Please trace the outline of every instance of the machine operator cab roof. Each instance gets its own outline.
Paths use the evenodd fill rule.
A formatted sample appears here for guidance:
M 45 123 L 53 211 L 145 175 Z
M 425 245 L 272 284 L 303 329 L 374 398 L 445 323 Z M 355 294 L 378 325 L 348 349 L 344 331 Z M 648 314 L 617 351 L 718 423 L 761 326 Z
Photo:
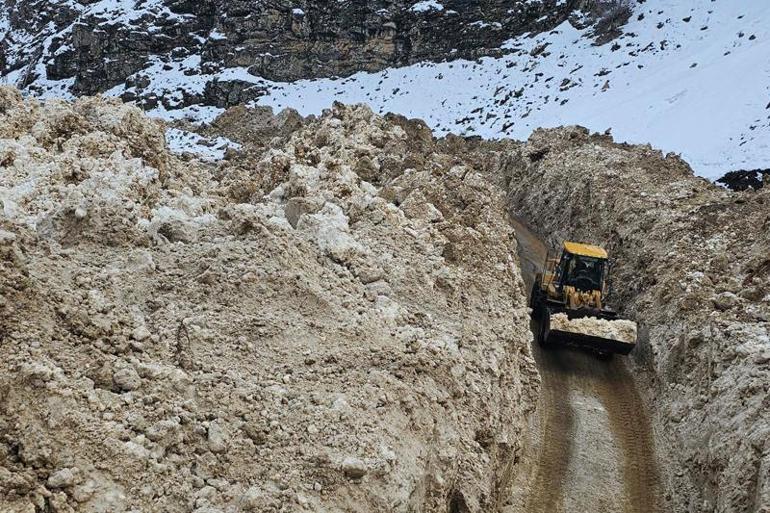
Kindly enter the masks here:
M 568 253 L 581 256 L 602 259 L 608 259 L 608 254 L 604 249 L 597 246 L 579 243 L 564 241 L 564 250 Z

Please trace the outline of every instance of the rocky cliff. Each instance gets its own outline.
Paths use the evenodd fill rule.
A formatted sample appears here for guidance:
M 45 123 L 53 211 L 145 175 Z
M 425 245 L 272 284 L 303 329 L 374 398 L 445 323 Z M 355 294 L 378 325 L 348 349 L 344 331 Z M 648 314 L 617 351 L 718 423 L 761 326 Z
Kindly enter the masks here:
M 423 61 L 469 58 L 500 54 L 502 43 L 517 34 L 547 31 L 568 18 L 577 24 L 588 24 L 591 12 L 605 2 L 541 0 L 535 1 L 461 0 L 333 2 L 309 0 L 248 2 L 215 0 L 195 1 L 173 0 L 75 2 L 71 0 L 4 0 L 0 14 L 0 75 L 10 76 L 18 87 L 29 87 L 31 92 L 56 91 L 79 95 L 103 92 L 121 84 L 127 88 L 124 99 L 140 99 L 149 107 L 164 99 L 142 94 L 148 80 L 140 72 L 156 64 L 170 71 L 183 62 L 182 80 L 193 82 L 196 76 L 214 75 L 223 69 L 242 68 L 253 76 L 282 81 L 352 74 L 359 71 L 371 71 Z M 261 90 L 234 78 L 205 81 L 197 91 L 184 90 L 181 104 L 204 103 L 228 106 L 256 98 Z

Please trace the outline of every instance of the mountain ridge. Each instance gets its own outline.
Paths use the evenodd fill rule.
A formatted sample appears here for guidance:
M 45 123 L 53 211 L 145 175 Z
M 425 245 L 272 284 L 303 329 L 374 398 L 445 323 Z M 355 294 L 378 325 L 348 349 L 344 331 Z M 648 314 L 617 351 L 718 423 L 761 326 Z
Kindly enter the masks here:
M 610 131 L 617 140 L 636 144 L 649 143 L 668 152 L 680 153 L 699 175 L 715 179 L 730 171 L 767 168 L 770 157 L 770 63 L 762 57 L 770 51 L 770 7 L 758 2 L 715 2 L 695 7 L 679 0 L 623 1 L 522 0 L 514 2 L 457 0 L 384 3 L 262 2 L 250 13 L 241 2 L 206 2 L 102 0 L 86 4 L 67 0 L 30 0 L 17 3 L 6 0 L 5 13 L 0 15 L 1 80 L 36 96 L 75 96 L 99 92 L 135 103 L 156 117 L 208 123 L 231 106 L 244 104 L 296 109 L 303 115 L 318 115 L 335 101 L 369 104 L 378 113 L 392 112 L 423 119 L 435 133 L 525 140 L 535 128 L 579 124 L 598 132 Z

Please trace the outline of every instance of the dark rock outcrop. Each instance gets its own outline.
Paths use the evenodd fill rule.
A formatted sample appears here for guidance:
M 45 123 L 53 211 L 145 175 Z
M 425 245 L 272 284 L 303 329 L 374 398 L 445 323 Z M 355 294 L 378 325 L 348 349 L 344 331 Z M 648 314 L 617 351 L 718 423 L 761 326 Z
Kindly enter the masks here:
M 259 87 L 236 79 L 213 80 L 224 69 L 239 68 L 253 76 L 278 81 L 345 75 L 419 62 L 463 58 L 473 59 L 502 53 L 501 45 L 513 36 L 550 30 L 568 18 L 578 26 L 598 20 L 597 6 L 607 0 L 473 0 L 381 0 L 330 2 L 318 0 L 250 0 L 150 0 L 143 2 L 123 2 L 43 0 L 0 0 L 0 76 L 36 95 L 53 90 L 79 95 L 105 92 L 119 85 L 125 100 L 137 100 L 145 108 L 154 108 L 160 101 L 167 109 L 197 103 L 226 107 L 254 99 L 261 94 Z M 142 71 L 160 65 L 171 81 L 199 74 L 203 89 L 191 94 L 188 88 L 172 99 L 153 93 Z
M 716 181 L 722 184 L 728 188 L 735 191 L 742 191 L 750 189 L 757 190 L 761 189 L 766 183 L 770 183 L 770 169 L 759 169 L 748 171 L 744 170 L 728 172 L 721 178 Z

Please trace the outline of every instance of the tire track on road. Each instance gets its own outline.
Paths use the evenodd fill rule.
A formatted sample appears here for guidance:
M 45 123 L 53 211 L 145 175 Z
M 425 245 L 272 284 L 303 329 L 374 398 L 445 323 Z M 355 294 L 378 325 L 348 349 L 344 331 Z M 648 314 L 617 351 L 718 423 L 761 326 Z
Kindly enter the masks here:
M 556 352 L 537 351 L 537 358 L 543 382 L 542 387 L 540 410 L 545 413 L 540 434 L 540 452 L 536 474 L 531 493 L 527 501 L 526 513 L 553 513 L 563 510 L 564 486 L 568 470 L 574 435 L 574 413 L 570 404 L 569 393 L 569 370 Z
M 651 424 L 645 413 L 644 404 L 636 389 L 633 379 L 624 362 L 616 360 L 607 364 L 601 380 L 597 380 L 597 391 L 608 412 L 612 434 L 621 446 L 623 455 L 623 481 L 630 508 L 628 513 L 655 513 L 660 512 L 659 477 L 655 455 Z

